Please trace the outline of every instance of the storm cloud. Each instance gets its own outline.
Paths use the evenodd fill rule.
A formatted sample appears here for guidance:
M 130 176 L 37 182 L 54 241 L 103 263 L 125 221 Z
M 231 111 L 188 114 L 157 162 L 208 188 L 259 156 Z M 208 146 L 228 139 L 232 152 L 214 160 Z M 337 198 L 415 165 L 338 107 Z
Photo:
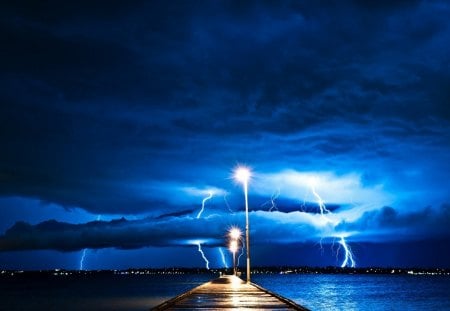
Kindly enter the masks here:
M 254 173 L 250 186 L 251 208 L 259 218 L 255 229 L 260 235 L 267 210 L 275 193 L 279 212 L 267 214 L 276 228 L 286 215 L 302 215 L 302 225 L 279 233 L 298 242 L 341 231 L 355 232 L 355 240 L 379 242 L 397 227 L 404 241 L 449 233 L 438 222 L 448 218 L 450 157 L 450 41 L 449 4 L 445 1 L 280 1 L 216 1 L 212 2 L 158 1 L 111 2 L 81 1 L 74 3 L 19 1 L 0 4 L 0 33 L 5 42 L 0 50 L 0 194 L 5 233 L 2 238 L 2 249 L 72 249 L 106 247 L 129 248 L 147 246 L 179 245 L 177 240 L 212 238 L 216 244 L 231 212 L 239 213 L 243 210 L 241 186 L 232 181 L 232 169 L 241 163 L 250 166 Z M 210 233 L 192 230 L 193 219 L 179 226 L 178 222 L 193 217 L 210 188 L 216 191 L 206 216 L 220 215 Z M 333 213 L 333 230 L 326 232 L 306 220 L 318 217 L 310 180 L 316 180 L 315 189 Z M 46 203 L 69 215 L 46 222 L 35 214 L 37 209 L 47 216 Z M 30 202 L 19 216 L 8 202 L 14 198 Z M 108 220 L 91 223 L 99 215 Z M 192 233 L 184 236 L 178 226 Z M 125 216 L 126 221 L 110 222 Z

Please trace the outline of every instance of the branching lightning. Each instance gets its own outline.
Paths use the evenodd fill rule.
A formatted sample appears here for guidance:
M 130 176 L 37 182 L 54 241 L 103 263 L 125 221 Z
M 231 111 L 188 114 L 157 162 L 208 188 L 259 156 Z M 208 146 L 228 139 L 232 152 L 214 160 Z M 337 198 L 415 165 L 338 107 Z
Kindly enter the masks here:
M 200 253 L 202 257 L 205 262 L 206 266 L 207 271 L 208 270 L 210 269 L 209 266 L 209 261 L 206 257 L 202 249 L 201 244 L 200 242 L 197 242 L 198 250 Z
M 277 189 L 277 192 L 274 193 L 271 198 L 271 205 L 272 203 L 270 210 L 269 208 L 269 212 L 273 210 L 274 209 L 278 210 L 277 206 L 275 202 L 275 201 L 280 195 L 280 189 Z
M 323 200 L 316 191 L 314 185 L 311 185 L 311 190 L 314 195 L 317 199 L 318 207 L 319 205 L 320 212 L 323 217 L 324 213 L 331 213 L 326 207 L 324 202 Z
M 343 248 L 345 253 L 343 254 L 345 255 L 343 263 L 341 265 L 342 268 L 349 266 L 353 268 L 356 266 L 356 263 L 353 257 L 353 254 L 351 250 L 350 246 L 348 246 L 343 236 L 341 236 L 340 239 L 339 243 Z
M 311 180 L 310 183 L 311 191 L 316 199 L 317 199 L 317 203 L 319 207 L 320 213 L 324 220 L 328 222 L 331 220 L 329 218 L 325 216 L 325 212 L 327 214 L 331 214 L 331 212 L 327 209 L 323 199 L 322 199 L 320 195 L 316 192 L 314 184 L 315 184 L 315 180 Z M 322 243 L 323 237 L 321 237 L 319 243 L 320 248 L 322 255 L 324 251 Z
M 350 247 L 346 242 L 344 236 L 340 236 L 339 244 L 340 245 L 336 253 L 337 257 L 339 252 L 341 245 L 344 250 L 344 260 L 341 265 L 341 267 L 348 267 L 346 266 L 355 267 L 356 263 L 353 257 L 353 254 Z M 313 183 L 311 183 L 311 190 L 315 197 L 316 197 L 317 201 L 320 211 L 321 216 L 328 222 L 332 222 L 329 218 L 324 215 L 328 214 L 332 214 L 332 212 L 326 208 L 324 201 L 316 191 Z M 322 241 L 321 237 L 320 242 L 320 248 L 323 253 Z M 334 248 L 334 239 L 331 247 Z
M 214 191 L 210 190 L 208 192 L 208 196 L 203 199 L 202 202 L 201 210 L 199 212 L 196 217 L 198 219 L 200 218 L 205 208 L 205 206 L 206 202 L 212 198 L 214 193 L 212 192 Z M 209 269 L 209 261 L 205 255 L 205 254 L 202 249 L 200 240 L 194 243 L 198 246 L 198 250 L 206 264 L 206 269 L 210 270 Z
M 220 252 L 223 265 L 226 268 L 228 268 L 228 265 L 226 261 L 225 255 L 222 248 L 220 246 L 219 248 L 219 252 Z
M 203 212 L 205 207 L 205 203 L 213 197 L 213 191 L 208 191 L 208 196 L 203 199 L 202 201 L 202 205 L 201 209 L 197 215 L 196 219 L 197 218 L 198 220 L 201 216 Z
M 280 195 L 280 189 L 277 189 L 272 195 L 269 201 L 266 202 L 261 205 L 264 206 L 271 204 L 270 205 L 270 207 L 268 211 L 270 212 L 274 210 L 278 210 L 278 208 L 275 201 Z

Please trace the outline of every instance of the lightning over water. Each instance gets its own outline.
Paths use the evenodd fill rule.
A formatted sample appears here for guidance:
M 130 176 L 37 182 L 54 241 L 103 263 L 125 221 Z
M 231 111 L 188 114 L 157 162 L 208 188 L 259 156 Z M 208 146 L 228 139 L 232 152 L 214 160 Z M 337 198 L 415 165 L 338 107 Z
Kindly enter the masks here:
M 80 260 L 79 266 L 79 270 L 84 270 L 84 261 L 86 256 L 87 248 L 85 248 L 84 250 L 83 248 L 82 254 Z
M 210 269 L 209 266 L 209 261 L 206 257 L 202 249 L 201 244 L 200 242 L 197 242 L 198 250 L 202 257 L 205 262 L 206 268 L 207 269 L 209 270 Z
M 211 190 L 208 191 L 208 196 L 203 199 L 202 202 L 201 208 L 199 212 L 196 217 L 196 219 L 199 219 L 204 211 L 206 202 L 212 198 L 213 196 L 213 191 Z M 198 241 L 195 243 L 198 247 L 198 251 L 201 255 L 204 261 L 205 261 L 206 269 L 210 270 L 209 269 L 209 261 L 205 255 L 205 254 L 202 249 L 201 244 L 202 243 Z
M 86 248 L 84 249 L 83 249 L 80 260 L 79 266 L 79 270 L 84 270 L 84 262 L 86 257 L 87 251 L 88 249 Z M 96 219 L 98 221 L 100 220 L 101 216 L 102 215 L 98 215 Z
M 353 254 L 350 247 L 347 244 L 344 237 L 342 236 L 341 235 L 339 243 L 342 247 L 344 250 L 344 260 L 342 264 L 341 265 L 342 268 L 350 266 L 350 267 L 354 268 L 356 265 L 356 263 L 353 257 Z
M 220 246 L 219 248 L 219 252 L 220 252 L 223 265 L 226 268 L 228 268 L 228 265 L 226 261 L 225 255 L 222 248 Z
M 340 236 L 339 245 L 340 245 L 337 251 L 336 256 L 337 256 L 341 247 L 341 245 L 344 250 L 344 259 L 340 267 L 348 267 L 346 266 L 355 267 L 356 263 L 354 259 L 354 256 L 349 245 L 346 242 L 344 236 Z M 319 207 L 321 216 L 325 219 L 328 224 L 332 220 L 324 215 L 328 214 L 332 214 L 332 212 L 326 208 L 324 201 L 319 194 L 315 190 L 314 184 L 311 184 L 311 190 L 317 200 L 317 203 Z M 323 254 L 322 239 L 321 237 L 319 244 L 320 244 L 320 248 Z M 332 250 L 334 246 L 334 239 L 333 241 L 332 246 Z

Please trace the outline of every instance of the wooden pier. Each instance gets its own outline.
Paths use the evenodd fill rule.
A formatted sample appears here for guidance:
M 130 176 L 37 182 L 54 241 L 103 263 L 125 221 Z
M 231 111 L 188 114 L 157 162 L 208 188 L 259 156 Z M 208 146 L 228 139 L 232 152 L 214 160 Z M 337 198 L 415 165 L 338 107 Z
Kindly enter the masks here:
M 235 276 L 223 276 L 201 285 L 189 291 L 163 303 L 150 310 L 215 310 L 236 309 L 289 310 L 299 310 L 306 311 L 309 310 L 297 304 L 290 300 L 280 296 L 252 283 L 247 283 Z

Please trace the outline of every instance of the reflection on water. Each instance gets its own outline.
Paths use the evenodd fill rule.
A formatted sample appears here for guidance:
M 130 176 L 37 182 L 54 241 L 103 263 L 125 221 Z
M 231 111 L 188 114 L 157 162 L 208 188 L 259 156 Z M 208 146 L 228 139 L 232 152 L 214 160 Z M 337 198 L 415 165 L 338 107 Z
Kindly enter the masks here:
M 99 310 L 146 310 L 161 303 L 166 300 L 195 287 L 215 277 L 211 274 L 197 275 L 188 274 L 184 275 L 149 275 L 141 276 L 123 275 L 93 276 L 85 278 L 64 278 L 20 279 L 0 279 L 0 310 Z M 330 310 L 450 310 L 450 277 L 440 276 L 378 275 L 293 275 L 258 275 L 252 276 L 252 281 L 315 311 Z
M 326 310 L 423 310 L 450 310 L 450 278 L 443 276 L 428 276 L 352 275 L 255 275 L 252 281 L 295 301 L 315 311 Z
M 149 310 L 149 308 L 201 284 L 215 277 L 211 275 L 167 275 L 163 276 L 155 275 L 136 276 L 128 275 L 116 275 L 83 277 L 61 278 L 0 279 L 0 310 L 94 310 Z

